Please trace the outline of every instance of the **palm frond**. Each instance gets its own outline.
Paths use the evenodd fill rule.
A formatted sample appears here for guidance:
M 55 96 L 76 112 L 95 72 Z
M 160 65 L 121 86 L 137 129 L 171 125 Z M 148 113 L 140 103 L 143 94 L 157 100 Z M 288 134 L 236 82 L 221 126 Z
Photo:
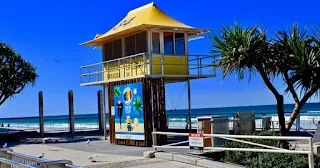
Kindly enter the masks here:
M 320 39 L 314 35 L 309 37 L 307 28 L 300 28 L 298 24 L 294 24 L 292 30 L 288 29 L 287 31 L 277 31 L 275 37 L 274 41 L 275 45 L 274 46 L 275 56 L 274 60 L 278 60 L 278 67 L 280 71 L 284 73 L 288 73 L 291 80 L 296 90 L 300 90 L 302 94 L 307 92 L 312 88 L 320 86 L 320 77 L 319 79 L 320 67 L 319 65 L 320 61 L 320 49 L 316 42 Z
M 120 88 L 116 86 L 114 89 L 114 93 L 115 97 L 119 98 L 121 96 L 121 92 Z
M 236 23 L 234 25 L 229 27 L 225 25 L 222 28 L 219 35 L 212 35 L 211 38 L 213 42 L 213 48 L 210 52 L 214 54 L 216 57 L 214 64 L 216 69 L 221 69 L 223 77 L 224 78 L 234 73 L 237 75 L 239 80 L 243 79 L 247 70 L 249 73 L 249 80 L 251 77 L 251 75 L 255 73 L 258 65 L 261 69 L 264 61 L 264 56 L 267 52 L 268 48 L 268 44 L 266 38 L 266 32 L 261 30 L 258 26 L 254 26 L 246 28 L 243 28 Z
M 143 111 L 143 103 L 140 96 L 138 96 L 134 99 L 133 103 L 134 111 L 137 113 L 135 114 L 140 114 L 138 113 Z

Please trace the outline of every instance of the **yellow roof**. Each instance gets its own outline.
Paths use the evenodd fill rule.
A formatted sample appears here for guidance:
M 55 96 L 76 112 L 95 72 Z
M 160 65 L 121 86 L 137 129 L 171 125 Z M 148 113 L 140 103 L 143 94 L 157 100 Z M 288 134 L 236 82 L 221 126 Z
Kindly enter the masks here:
M 93 40 L 83 43 L 80 45 L 91 46 L 100 46 L 103 42 L 111 40 L 118 37 L 121 37 L 130 33 L 136 32 L 142 29 L 151 28 L 156 28 L 176 30 L 183 30 L 188 32 L 189 36 L 198 35 L 203 33 L 208 32 L 208 30 L 198 29 L 192 27 L 184 24 L 174 19 L 166 14 L 162 11 L 152 2 L 152 3 L 143 6 L 133 10 L 129 12 L 125 18 L 120 21 L 117 25 L 106 33 L 102 35 L 98 33 Z

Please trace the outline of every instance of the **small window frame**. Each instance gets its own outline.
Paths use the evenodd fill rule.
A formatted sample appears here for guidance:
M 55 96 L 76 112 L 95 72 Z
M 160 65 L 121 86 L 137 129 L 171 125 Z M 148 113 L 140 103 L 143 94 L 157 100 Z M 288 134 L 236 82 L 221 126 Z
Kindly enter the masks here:
M 151 30 L 150 37 L 151 35 L 150 39 L 151 41 L 150 45 L 151 45 L 150 47 L 152 54 L 157 55 L 158 55 L 157 53 L 153 53 L 152 48 L 153 44 L 152 46 L 152 33 L 159 33 L 160 35 L 160 54 L 164 55 L 164 36 L 163 34 L 164 32 L 168 32 L 173 33 L 173 54 L 165 54 L 166 55 L 188 55 L 188 33 L 184 32 L 185 31 L 180 31 L 164 30 Z M 185 54 L 176 54 L 175 37 L 175 33 L 183 33 L 184 35 L 184 48 Z

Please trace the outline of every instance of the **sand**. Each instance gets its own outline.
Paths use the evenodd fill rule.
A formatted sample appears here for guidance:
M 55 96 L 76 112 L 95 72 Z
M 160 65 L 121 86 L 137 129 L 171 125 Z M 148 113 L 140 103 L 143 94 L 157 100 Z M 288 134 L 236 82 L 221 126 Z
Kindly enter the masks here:
M 122 123 L 121 126 L 122 126 L 120 129 L 120 124 L 116 123 L 115 126 L 116 133 L 117 132 L 131 132 L 144 133 L 144 125 L 143 123 L 139 123 L 139 125 L 137 126 L 133 124 L 132 125 L 133 127 L 131 131 L 128 131 L 126 123 Z

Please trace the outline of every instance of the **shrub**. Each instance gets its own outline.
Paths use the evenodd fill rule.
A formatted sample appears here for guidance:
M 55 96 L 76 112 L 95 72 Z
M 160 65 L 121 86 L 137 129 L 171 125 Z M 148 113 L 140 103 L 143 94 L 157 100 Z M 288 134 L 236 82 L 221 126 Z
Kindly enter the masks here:
M 295 168 L 308 168 L 308 156 L 306 155 L 293 154 L 273 153 L 251 152 L 242 152 L 226 151 L 224 155 L 221 160 L 224 162 L 228 162 L 245 166 L 255 168 L 288 168 L 286 167 Z M 231 141 L 226 143 L 225 147 L 232 148 L 259 148 L 259 147 L 251 145 L 238 142 Z M 245 139 L 248 141 L 266 145 L 272 146 L 276 146 L 280 143 L 278 140 L 252 139 Z M 273 136 L 278 135 L 274 132 L 270 131 L 265 131 L 256 135 L 265 136 Z M 320 157 L 317 155 L 315 155 L 315 167 L 320 168 Z

